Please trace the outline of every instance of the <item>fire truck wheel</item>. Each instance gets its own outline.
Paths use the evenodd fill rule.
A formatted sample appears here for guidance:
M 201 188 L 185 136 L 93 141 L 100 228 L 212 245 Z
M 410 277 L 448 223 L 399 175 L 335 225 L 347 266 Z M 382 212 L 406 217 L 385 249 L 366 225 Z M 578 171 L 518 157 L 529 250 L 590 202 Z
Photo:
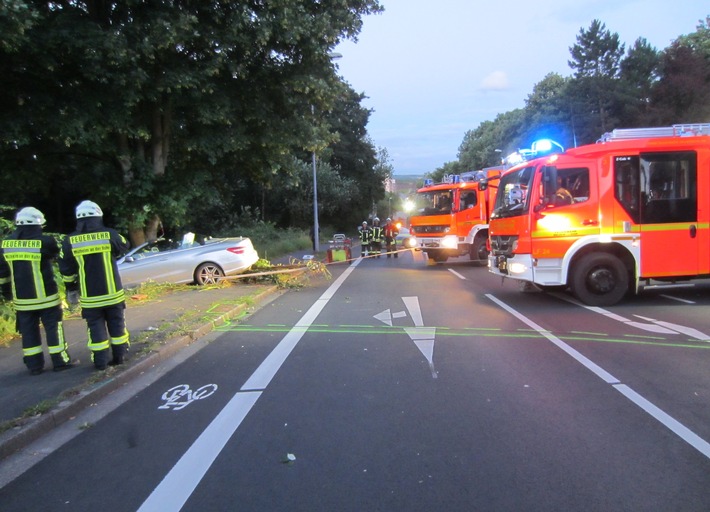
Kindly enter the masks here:
M 613 255 L 605 253 L 591 253 L 582 257 L 572 270 L 571 285 L 574 295 L 581 301 L 590 306 L 610 306 L 617 303 L 626 293 L 628 289 L 628 272 L 623 263 Z
M 470 258 L 476 265 L 480 266 L 487 265 L 488 251 L 486 247 L 486 239 L 482 237 L 477 237 L 474 241 L 470 249 Z

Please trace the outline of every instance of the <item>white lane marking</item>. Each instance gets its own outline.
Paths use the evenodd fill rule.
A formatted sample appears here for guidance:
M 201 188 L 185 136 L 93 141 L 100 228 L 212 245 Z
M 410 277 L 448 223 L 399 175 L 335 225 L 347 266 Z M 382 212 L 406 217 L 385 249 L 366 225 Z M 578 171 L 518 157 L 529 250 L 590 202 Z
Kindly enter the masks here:
M 452 269 L 448 268 L 449 272 L 450 272 L 456 276 L 460 279 L 462 280 L 466 280 L 466 278 L 461 274 Z
M 639 315 L 634 315 L 636 317 L 651 321 L 653 323 L 645 323 L 633 321 L 599 307 L 589 306 L 563 294 L 553 294 L 558 298 L 579 306 L 608 318 L 625 324 L 629 326 L 650 332 L 661 334 L 686 334 L 702 341 L 709 341 L 710 337 L 692 328 L 646 318 Z
M 664 294 L 659 295 L 670 300 L 674 300 L 680 302 L 688 304 L 694 304 L 697 302 L 689 300 L 676 297 Z
M 612 384 L 621 382 L 605 370 L 573 348 L 534 322 L 518 312 L 514 309 L 490 294 L 485 294 L 488 298 L 510 313 L 524 323 L 545 337 L 554 344 L 567 353 L 607 383 Z
M 302 336 L 337 290 L 362 260 L 358 259 L 353 262 L 311 307 L 267 357 L 247 381 L 190 447 L 139 508 L 137 512 L 178 512 L 184 505 L 226 444 L 259 398 L 261 394 Z
M 615 388 L 630 400 L 693 447 L 708 458 L 710 458 L 710 444 L 682 424 L 626 385 L 622 384 L 612 386 Z
M 532 321 L 492 295 L 486 294 L 488 298 L 510 313 L 524 323 L 548 339 L 606 382 L 611 385 L 622 394 L 705 456 L 710 459 L 710 444 L 682 424 L 626 385 L 622 383 L 595 363 Z
M 280 367 L 321 311 L 354 269 L 362 260 L 358 259 L 353 262 L 311 307 L 267 357 L 242 387 L 241 391 L 261 389 L 265 389 Z
M 710 336 L 700 331 L 693 328 L 681 325 L 645 317 L 638 315 L 633 315 L 639 318 L 652 322 L 660 326 L 665 327 L 674 331 L 675 332 L 688 335 L 701 341 L 710 341 Z
M 196 440 L 155 489 L 138 510 L 138 512 L 158 512 L 179 511 L 197 486 L 228 441 L 261 395 L 261 392 L 236 393 L 228 403 Z

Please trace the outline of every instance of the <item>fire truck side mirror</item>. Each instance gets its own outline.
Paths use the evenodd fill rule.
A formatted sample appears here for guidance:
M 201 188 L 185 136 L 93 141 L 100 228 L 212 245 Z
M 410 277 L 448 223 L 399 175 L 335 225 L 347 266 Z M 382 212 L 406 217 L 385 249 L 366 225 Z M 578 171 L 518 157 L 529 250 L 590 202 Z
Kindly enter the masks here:
M 484 178 L 481 178 L 478 183 L 480 192 L 481 191 L 485 191 L 488 187 L 488 180 Z

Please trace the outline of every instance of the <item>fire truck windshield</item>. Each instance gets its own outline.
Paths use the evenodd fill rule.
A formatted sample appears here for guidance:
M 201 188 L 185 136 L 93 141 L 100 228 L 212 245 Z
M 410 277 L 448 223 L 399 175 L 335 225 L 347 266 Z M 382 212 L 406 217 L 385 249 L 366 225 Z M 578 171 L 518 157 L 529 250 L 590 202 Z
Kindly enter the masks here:
M 504 174 L 501 178 L 498 191 L 496 197 L 492 218 L 519 216 L 527 212 L 529 207 L 529 195 L 528 193 L 532 186 L 533 181 L 535 166 L 529 166 Z
M 435 190 L 431 191 L 417 193 L 415 197 L 415 214 L 424 216 L 433 215 L 449 214 L 452 210 L 453 190 Z

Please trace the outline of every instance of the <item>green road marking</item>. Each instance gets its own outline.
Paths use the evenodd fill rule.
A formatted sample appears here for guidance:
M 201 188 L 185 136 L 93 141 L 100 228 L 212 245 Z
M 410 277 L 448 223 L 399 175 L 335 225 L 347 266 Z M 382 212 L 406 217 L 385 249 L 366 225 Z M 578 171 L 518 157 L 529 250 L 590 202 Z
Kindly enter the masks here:
M 285 333 L 291 331 L 302 332 L 338 334 L 377 335 L 388 335 L 400 333 L 406 335 L 411 326 L 377 326 L 355 325 L 339 325 L 335 326 L 321 325 L 306 327 L 290 327 L 282 325 L 271 324 L 266 326 L 257 326 L 246 324 L 229 323 L 219 326 L 215 330 L 221 332 L 264 333 Z M 710 349 L 710 344 L 686 339 L 680 342 L 669 342 L 666 338 L 638 335 L 640 336 L 625 335 L 621 338 L 612 338 L 606 333 L 587 333 L 574 331 L 562 334 L 551 332 L 562 340 L 569 342 L 575 341 L 584 342 L 608 343 L 677 348 Z M 536 331 L 527 329 L 506 332 L 495 328 L 468 328 L 456 329 L 448 327 L 435 327 L 437 339 L 448 337 L 471 337 L 488 338 L 497 337 L 511 339 L 548 340 Z

